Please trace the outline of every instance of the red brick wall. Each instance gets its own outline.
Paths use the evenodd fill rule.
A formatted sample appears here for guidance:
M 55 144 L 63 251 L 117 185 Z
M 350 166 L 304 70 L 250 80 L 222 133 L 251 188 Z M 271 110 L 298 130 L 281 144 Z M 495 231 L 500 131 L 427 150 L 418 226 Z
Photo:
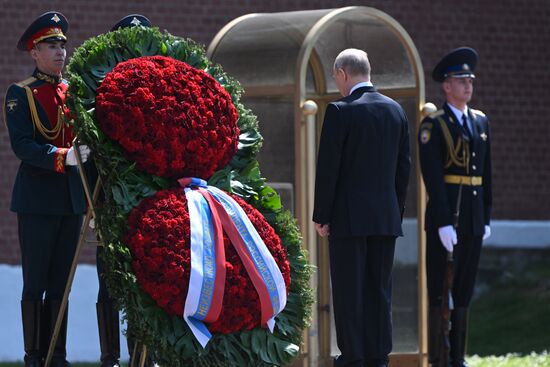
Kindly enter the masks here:
M 176 35 L 188 37 L 207 45 L 222 26 L 236 17 L 253 12 L 275 12 L 361 5 L 374 7 L 391 15 L 408 31 L 418 49 L 425 68 L 427 83 L 426 98 L 438 105 L 442 102 L 438 85 L 430 80 L 431 68 L 446 51 L 466 44 L 477 49 L 481 57 L 477 77 L 473 106 L 486 112 L 492 121 L 494 174 L 494 217 L 504 219 L 550 219 L 550 150 L 547 142 L 550 138 L 550 123 L 547 118 L 550 114 L 550 26 L 550 2 L 543 0 L 459 1 L 397 0 L 354 1 L 303 0 L 257 1 L 247 0 L 129 1 L 115 0 L 94 2 L 87 0 L 62 1 L 58 0 L 45 2 L 36 0 L 14 1 L 0 0 L 0 33 L 3 41 L 0 45 L 0 90 L 5 91 L 9 83 L 26 78 L 32 72 L 32 64 L 27 54 L 16 51 L 15 45 L 20 35 L 32 19 L 48 10 L 55 9 L 65 14 L 70 22 L 68 53 L 86 39 L 106 31 L 122 16 L 134 12 L 146 14 L 154 24 Z M 19 263 L 15 215 L 8 211 L 12 183 L 18 162 L 11 151 L 6 128 L 0 130 L 0 263 Z M 89 247 L 82 259 L 87 262 L 93 261 L 93 250 Z

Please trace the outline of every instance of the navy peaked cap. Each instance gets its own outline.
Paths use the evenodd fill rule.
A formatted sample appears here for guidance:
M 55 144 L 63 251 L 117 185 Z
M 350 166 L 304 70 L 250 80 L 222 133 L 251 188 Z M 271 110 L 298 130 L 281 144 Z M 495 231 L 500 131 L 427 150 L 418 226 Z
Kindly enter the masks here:
M 467 47 L 460 47 L 450 52 L 442 58 L 440 62 L 437 64 L 432 73 L 432 78 L 438 82 L 443 82 L 447 77 L 464 78 L 468 77 L 475 78 L 474 72 L 477 64 L 478 56 L 477 52 L 473 48 Z

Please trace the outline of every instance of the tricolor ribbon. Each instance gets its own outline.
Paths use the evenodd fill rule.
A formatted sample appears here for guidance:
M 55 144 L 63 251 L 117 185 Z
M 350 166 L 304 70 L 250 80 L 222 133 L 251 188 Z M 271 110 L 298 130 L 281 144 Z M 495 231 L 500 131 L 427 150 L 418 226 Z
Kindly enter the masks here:
M 185 178 L 178 181 L 185 191 L 190 219 L 191 245 L 191 270 L 188 291 L 183 316 L 196 338 L 204 348 L 212 336 L 204 323 L 216 321 L 220 315 L 223 299 L 225 280 L 225 254 L 223 240 L 223 231 L 227 234 L 239 256 L 259 296 L 261 307 L 261 325 L 273 332 L 275 316 L 283 310 L 286 304 L 286 288 L 283 277 L 277 264 L 260 236 L 239 204 L 229 195 L 213 186 L 208 186 L 206 181 L 196 178 Z

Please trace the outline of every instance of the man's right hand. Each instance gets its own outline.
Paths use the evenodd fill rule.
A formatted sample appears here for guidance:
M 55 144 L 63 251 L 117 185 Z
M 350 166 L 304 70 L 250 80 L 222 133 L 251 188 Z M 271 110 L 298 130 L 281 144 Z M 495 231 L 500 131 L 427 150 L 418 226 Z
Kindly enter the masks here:
M 453 246 L 457 244 L 457 236 L 456 231 L 451 224 L 447 226 L 439 227 L 438 231 L 441 242 L 445 249 L 449 252 L 453 252 Z
M 74 148 L 76 147 L 72 146 L 67 152 L 65 164 L 68 166 L 76 166 L 77 164 L 76 154 Z M 78 146 L 82 162 L 82 164 L 86 162 L 90 153 L 90 148 L 86 145 L 80 145 Z
M 325 237 L 329 235 L 330 233 L 330 226 L 331 225 L 327 224 L 322 225 L 318 223 L 315 223 L 315 228 L 317 232 L 321 237 Z

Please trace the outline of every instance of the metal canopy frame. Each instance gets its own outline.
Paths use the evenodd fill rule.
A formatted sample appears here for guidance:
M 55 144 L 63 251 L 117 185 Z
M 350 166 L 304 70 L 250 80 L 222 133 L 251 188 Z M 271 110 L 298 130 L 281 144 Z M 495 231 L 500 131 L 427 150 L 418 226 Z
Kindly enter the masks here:
M 317 277 L 313 277 L 312 286 L 318 290 L 317 305 L 313 311 L 314 322 L 305 336 L 304 357 L 298 364 L 302 366 L 330 366 L 330 334 L 328 250 L 325 242 L 317 237 L 312 221 L 316 150 L 324 108 L 328 102 L 340 97 L 329 89 L 325 69 L 329 67 L 319 54 L 321 43 L 327 39 L 330 30 L 339 22 L 347 25 L 353 17 L 353 22 L 374 24 L 385 29 L 396 38 L 405 52 L 414 83 L 405 86 L 395 87 L 375 84 L 381 92 L 393 98 L 409 98 L 415 100 L 416 108 L 415 125 L 419 126 L 425 101 L 425 82 L 421 59 L 412 39 L 401 25 L 388 14 L 370 7 L 352 6 L 343 8 L 280 13 L 248 14 L 235 19 L 223 27 L 216 35 L 208 47 L 207 54 L 213 61 L 221 63 L 229 74 L 239 79 L 253 72 L 255 49 L 243 55 L 233 55 L 230 62 L 224 55 L 223 48 L 239 47 L 266 48 L 266 43 L 254 45 L 254 38 L 276 42 L 279 36 L 297 49 L 294 70 L 294 83 L 275 84 L 261 81 L 262 75 L 250 85 L 244 82 L 245 97 L 260 97 L 264 96 L 293 98 L 294 114 L 294 157 L 295 213 L 302 232 L 304 246 L 309 252 L 310 262 L 318 268 Z M 392 366 L 427 366 L 427 337 L 426 316 L 427 312 L 425 266 L 425 237 L 423 229 L 423 217 L 426 195 L 417 164 L 416 173 L 417 191 L 418 249 L 418 354 L 391 354 Z M 249 70 L 245 68 L 234 71 L 230 68 L 238 62 L 244 64 L 250 63 Z M 308 89 L 308 76 L 313 78 L 314 90 Z M 307 23 L 291 23 L 301 18 Z M 373 80 L 377 65 L 373 66 Z M 265 24 L 265 28 L 259 27 L 258 24 Z M 286 26 L 278 29 L 277 24 Z M 343 48 L 360 46 L 347 45 Z

